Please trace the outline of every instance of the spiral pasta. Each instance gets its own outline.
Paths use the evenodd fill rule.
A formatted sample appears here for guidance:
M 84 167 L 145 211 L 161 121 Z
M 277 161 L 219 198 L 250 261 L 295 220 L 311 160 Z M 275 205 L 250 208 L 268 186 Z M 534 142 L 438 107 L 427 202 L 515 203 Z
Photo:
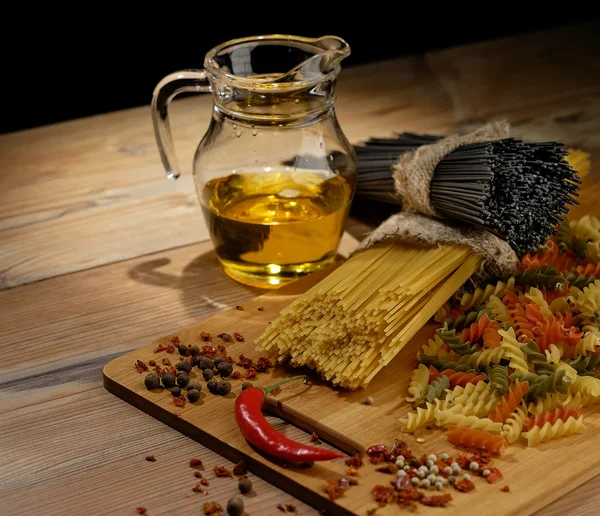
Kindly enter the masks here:
M 459 364 L 464 364 L 475 369 L 478 369 L 489 366 L 493 364 L 499 364 L 504 357 L 505 352 L 503 348 L 499 346 L 494 348 L 486 349 L 463 356 L 458 360 Z
M 520 436 L 527 414 L 527 410 L 522 403 L 521 406 L 516 407 L 515 411 L 510 414 L 501 428 L 500 435 L 503 438 L 510 444 L 514 443 Z
M 541 427 L 537 426 L 532 427 L 529 431 L 521 433 L 527 440 L 528 446 L 535 446 L 541 442 L 547 441 L 553 439 L 578 433 L 582 433 L 585 431 L 585 427 L 583 423 L 583 416 L 579 416 L 578 418 L 571 417 L 564 421 L 560 419 L 553 424 L 548 422 Z
M 488 314 L 484 313 L 478 321 L 463 329 L 461 335 L 463 343 L 469 342 L 474 343 L 482 339 L 483 341 L 483 345 L 487 348 L 493 348 L 500 345 L 500 337 L 496 331 L 501 327 L 496 321 L 490 319 Z
M 578 418 L 581 414 L 582 405 L 575 407 L 555 408 L 557 409 L 536 415 L 532 418 L 528 418 L 525 422 L 523 430 L 528 431 L 535 426 L 542 427 L 547 423 L 554 424 L 556 421 L 561 420 L 565 421 L 570 417 Z
M 569 406 L 569 402 L 574 398 L 570 393 L 563 394 L 563 393 L 554 392 L 548 394 L 544 397 L 540 397 L 528 404 L 527 409 L 528 412 L 533 415 L 538 415 L 553 410 L 558 407 Z
M 489 299 L 486 304 L 486 308 L 490 310 L 496 320 L 505 325 L 510 326 L 512 323 L 512 318 L 506 306 L 498 296 L 492 295 Z
M 506 368 L 502 366 L 495 366 L 491 369 L 490 380 L 490 387 L 499 395 L 504 395 L 508 390 L 510 382 L 508 372 Z
M 430 374 L 428 369 L 425 365 L 421 364 L 413 371 L 408 390 L 409 396 L 405 399 L 409 402 L 413 402 L 417 404 L 422 404 L 424 401 L 423 397 L 425 389 L 426 389 L 429 383 L 429 376 Z
M 586 356 L 589 354 L 593 354 L 597 352 L 600 345 L 600 333 L 596 332 L 588 332 L 576 345 L 574 349 L 574 354 L 580 354 Z
M 465 328 L 479 321 L 483 316 L 487 314 L 488 316 L 492 315 L 491 310 L 484 308 L 478 311 L 476 310 L 472 310 L 466 313 L 458 315 L 456 318 L 449 318 L 444 321 L 448 328 L 450 330 L 454 329 L 458 331 L 462 331 Z
M 418 428 L 422 427 L 434 421 L 435 415 L 440 409 L 442 403 L 441 400 L 436 400 L 435 403 L 426 402 L 425 407 L 417 407 L 414 411 L 410 411 L 405 418 L 401 419 L 402 427 L 402 432 L 412 433 Z
M 553 315 L 553 313 L 549 306 L 549 305 L 542 292 L 542 291 L 537 288 L 533 287 L 525 294 L 526 298 L 540 307 L 540 312 L 544 317 L 548 317 Z
M 529 367 L 524 353 L 520 348 L 520 344 L 517 340 L 514 328 L 510 328 L 507 330 L 499 330 L 498 332 L 501 337 L 501 347 L 504 351 L 504 357 L 509 360 L 509 367 L 520 373 L 525 374 L 529 372 Z
M 492 421 L 505 422 L 508 417 L 515 409 L 527 394 L 529 385 L 526 381 L 521 382 L 517 379 L 514 386 L 510 387 L 508 391 L 500 400 L 494 411 L 490 413 L 489 417 Z
M 489 284 L 482 288 L 476 288 L 473 293 L 464 293 L 460 301 L 460 305 L 466 310 L 467 310 L 475 306 L 479 306 L 483 304 L 493 295 L 501 298 L 505 293 L 514 289 L 515 282 L 515 278 L 511 277 L 505 282 L 499 281 L 495 284 Z
M 485 417 L 495 408 L 500 398 L 499 394 L 494 393 L 489 385 L 483 381 L 476 384 L 468 384 L 462 392 L 453 396 L 453 405 L 446 409 L 453 412 L 480 417 Z
M 575 382 L 578 376 L 577 372 L 572 366 L 565 362 L 562 362 L 554 366 L 555 373 L 559 373 L 564 370 L 565 378 L 569 379 L 570 382 Z
M 460 355 L 463 355 L 471 353 L 475 351 L 475 349 L 468 341 L 464 343 L 462 338 L 461 333 L 457 333 L 455 329 L 449 330 L 446 324 L 442 329 L 438 330 L 438 334 L 442 339 L 445 343 L 445 344 L 451 348 L 451 350 Z
M 454 444 L 486 451 L 490 453 L 497 454 L 508 444 L 502 437 L 493 435 L 484 431 L 461 427 L 449 426 L 447 434 L 448 441 Z
M 567 362 L 578 374 L 582 374 L 586 372 L 595 372 L 596 367 L 600 362 L 600 353 L 596 353 L 585 356 L 586 355 L 578 355 L 576 359 L 567 360 Z
M 442 338 L 436 333 L 433 338 L 434 339 L 429 339 L 427 343 L 423 344 L 422 349 L 422 354 L 429 356 L 434 356 L 439 359 L 448 360 L 457 360 L 461 357 L 454 352 L 445 350 L 445 344 Z
M 452 369 L 445 369 L 438 373 L 436 376 L 444 375 L 448 377 L 451 388 L 458 386 L 464 387 L 468 384 L 475 383 L 475 384 L 482 380 L 486 380 L 488 376 L 472 372 L 458 372 Z M 430 379 L 433 375 L 431 370 L 432 368 L 430 365 Z
M 600 218 L 590 215 L 586 215 L 577 220 L 570 221 L 571 234 L 575 237 L 587 240 L 596 241 L 600 240 Z
M 547 393 L 558 392 L 565 394 L 569 391 L 569 386 L 572 382 L 565 369 L 561 369 L 556 372 L 557 373 L 538 375 L 531 373 L 524 375 L 517 373 L 513 373 L 513 377 L 529 384 L 528 393 L 528 399 L 531 400 L 541 396 L 545 396 Z
M 596 400 L 600 399 L 600 380 L 592 377 L 586 376 L 578 376 L 571 388 L 571 392 L 576 393 L 580 393 L 582 396 L 594 398 Z
M 596 317 L 599 312 L 600 314 L 600 278 L 581 290 L 575 287 L 571 288 L 571 296 L 568 298 L 574 303 L 574 309 L 587 316 Z
M 438 426 L 452 426 L 463 427 L 490 432 L 499 433 L 502 428 L 502 424 L 498 422 L 495 422 L 487 418 L 482 418 L 472 415 L 465 415 L 461 413 L 454 412 L 447 410 L 439 411 L 434 416 Z
M 424 399 L 428 402 L 433 402 L 437 398 L 441 398 L 442 394 L 447 389 L 450 387 L 450 384 L 448 376 L 442 375 L 430 382 L 426 389 L 424 395 Z

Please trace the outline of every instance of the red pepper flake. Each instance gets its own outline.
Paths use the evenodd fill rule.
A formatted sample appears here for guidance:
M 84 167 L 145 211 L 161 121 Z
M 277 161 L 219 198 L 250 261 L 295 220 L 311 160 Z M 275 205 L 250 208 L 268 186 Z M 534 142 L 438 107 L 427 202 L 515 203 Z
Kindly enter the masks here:
M 180 396 L 178 397 L 173 397 L 173 401 L 176 406 L 179 407 L 184 407 L 186 403 L 185 397 L 184 396 Z
M 243 461 L 239 461 L 234 467 L 232 471 L 233 475 L 238 476 L 240 476 L 246 474 L 246 471 L 245 466 Z
M 142 361 L 138 359 L 135 364 L 135 366 L 139 373 L 142 373 L 148 371 L 148 366 Z
M 241 311 L 245 310 L 244 309 L 244 307 L 240 305 L 236 305 L 236 310 Z
M 376 469 L 376 471 L 388 474 L 396 474 L 397 472 L 397 467 L 393 464 L 387 464 Z
M 278 504 L 277 503 L 276 508 L 282 512 L 286 512 L 285 508 L 282 504 Z
M 423 505 L 437 507 L 442 507 L 451 501 L 452 501 L 452 497 L 450 493 L 447 493 L 440 495 L 425 496 L 419 500 Z
M 366 452 L 370 459 L 370 462 L 374 464 L 378 464 L 385 461 L 385 454 L 387 451 L 386 445 L 375 445 L 368 448 Z
M 219 504 L 213 501 L 214 502 L 205 502 L 203 507 L 204 511 L 204 514 L 208 516 L 217 513 L 221 513 L 223 509 L 222 508 Z
M 354 478 L 350 478 L 346 477 L 344 478 L 348 478 L 348 483 L 350 486 L 354 486 L 358 485 L 358 480 Z
M 245 376 L 248 379 L 256 377 L 256 373 L 257 374 L 255 367 L 251 367 L 247 369 Z
M 155 370 L 155 372 L 160 378 L 164 374 L 164 370 L 158 365 L 157 365 L 154 370 Z
M 194 473 L 194 477 L 197 478 L 202 478 L 202 473 L 199 471 L 195 471 Z
M 226 333 L 220 333 L 217 337 L 222 339 L 223 341 L 228 342 L 233 342 L 233 340 L 232 336 Z
M 350 466 L 347 471 L 347 475 L 354 476 L 355 476 L 359 475 L 359 472 L 357 468 L 352 466 Z
M 232 357 L 228 355 L 224 357 L 225 361 L 233 365 L 234 361 L 233 357 Z
M 244 342 L 245 339 L 244 338 L 240 333 L 236 332 L 234 332 L 234 337 L 236 341 L 240 342 Z
M 201 484 L 202 483 L 197 483 L 192 489 L 193 492 L 204 492 L 204 490 Z
M 149 366 L 154 367 L 156 366 L 156 362 L 153 360 L 149 360 Z
M 242 373 L 238 371 L 236 371 L 232 373 L 231 377 L 235 379 L 239 379 L 243 377 Z
M 177 374 L 176 370 L 174 366 L 171 366 L 167 368 L 167 371 L 174 374 Z
M 502 474 L 497 468 L 489 467 L 491 468 L 486 468 L 490 470 L 490 474 L 486 477 L 487 482 L 491 484 L 500 479 L 504 476 Z
M 210 345 L 205 345 L 203 346 L 202 347 L 202 352 L 203 356 L 206 356 L 207 358 L 214 359 L 217 353 L 217 351 L 215 347 Z
M 362 457 L 358 452 L 351 457 L 352 458 L 346 459 L 345 463 L 347 466 L 351 466 L 357 468 L 361 467 L 363 465 L 363 461 Z
M 271 362 L 268 358 L 264 357 L 260 357 L 258 360 L 256 367 L 257 372 L 266 372 L 268 368 L 269 368 L 273 367 Z
M 215 466 L 213 470 L 216 476 L 219 477 L 232 477 L 232 473 L 226 467 L 222 466 Z
M 171 366 L 172 365 L 170 359 L 167 357 L 166 357 L 162 359 L 162 364 L 167 366 Z
M 168 353 L 173 354 L 175 351 L 175 347 L 171 345 L 168 345 L 166 350 L 167 352 Z
M 226 357 L 227 352 L 226 351 L 226 347 L 221 344 L 217 346 L 217 352 L 220 356 L 225 357 Z
M 285 504 L 285 508 L 287 512 L 293 513 L 297 512 L 295 505 L 291 504 Z
M 472 491 L 475 487 L 474 483 L 470 480 L 465 480 L 463 479 L 453 484 L 454 489 L 455 489 L 461 492 L 468 492 Z
M 150 456 L 146 456 L 145 460 L 151 462 L 155 462 L 156 460 L 155 456 L 153 455 L 148 455 Z
M 211 341 L 211 337 L 210 333 L 202 331 L 200 335 L 201 340 L 206 342 Z
M 265 311 L 264 307 L 260 306 L 262 307 L 258 307 L 258 311 Z
M 197 458 L 194 458 L 190 460 L 189 465 L 192 468 L 199 469 L 203 467 L 203 462 L 202 460 Z
M 389 486 L 380 485 L 376 485 L 372 490 L 373 498 L 379 503 L 389 503 L 395 500 L 396 493 L 393 487 Z
M 468 470 L 469 469 L 470 461 L 471 463 L 470 458 L 467 454 L 463 453 L 459 453 L 456 457 L 455 460 L 461 468 L 462 469 Z
M 141 515 L 147 514 L 147 509 L 144 507 L 137 507 L 137 513 Z
M 510 492 L 510 487 L 507 485 L 504 486 L 500 489 L 501 491 L 506 493 Z
M 335 500 L 341 497 L 345 490 L 340 484 L 338 481 L 328 480 L 325 485 L 325 490 L 331 500 Z
M 310 437 L 310 442 L 312 442 L 316 444 L 322 444 L 321 440 L 320 440 L 318 435 L 314 432 L 313 432 Z
M 237 363 L 236 361 L 236 365 L 237 365 L 246 369 L 247 369 L 253 366 L 253 362 L 252 359 L 246 357 L 242 354 L 241 354 Z
M 206 478 L 202 478 L 200 481 L 200 484 L 204 486 L 209 486 L 209 483 L 207 479 Z
M 159 345 L 154 351 L 154 353 L 162 352 L 167 350 L 167 346 Z
M 178 336 L 174 336 L 176 337 L 171 338 L 171 343 L 175 344 L 173 345 L 178 345 L 180 344 L 180 340 Z

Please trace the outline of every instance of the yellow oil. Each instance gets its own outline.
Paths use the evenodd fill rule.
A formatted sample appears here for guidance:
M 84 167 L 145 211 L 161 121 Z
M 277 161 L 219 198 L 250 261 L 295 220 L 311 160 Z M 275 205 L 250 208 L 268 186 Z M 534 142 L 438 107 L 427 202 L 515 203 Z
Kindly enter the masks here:
M 269 288 L 274 288 L 323 267 L 334 260 L 352 197 L 350 185 L 344 178 L 329 171 L 297 170 L 287 168 L 280 170 L 258 171 L 246 171 L 215 179 L 206 184 L 202 192 L 201 203 L 218 257 L 228 275 L 245 284 Z

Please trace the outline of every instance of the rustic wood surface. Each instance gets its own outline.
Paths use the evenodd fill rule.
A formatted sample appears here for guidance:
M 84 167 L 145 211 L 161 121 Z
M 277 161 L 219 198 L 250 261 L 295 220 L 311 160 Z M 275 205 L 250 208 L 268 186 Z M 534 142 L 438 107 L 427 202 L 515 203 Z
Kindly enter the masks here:
M 186 174 L 178 183 L 165 180 L 152 135 L 147 107 L 0 136 L 2 167 L 0 185 L 0 288 L 0 325 L 4 335 L 0 347 L 4 359 L 0 365 L 0 437 L 4 452 L 0 478 L 0 514 L 135 514 L 136 506 L 146 506 L 150 515 L 200 509 L 188 460 L 200 456 L 210 467 L 227 461 L 106 392 L 101 385 L 101 367 L 117 356 L 258 295 L 260 291 L 234 283 L 221 272 L 209 242 L 196 243 L 206 237 L 189 173 L 192 153 L 207 125 L 210 101 L 205 95 L 174 102 L 173 121 L 177 151 Z M 445 133 L 470 128 L 493 117 L 510 120 L 517 135 L 533 139 L 558 139 L 591 152 L 594 166 L 585 188 L 589 206 L 597 215 L 600 192 L 600 87 L 598 22 L 581 26 L 516 37 L 343 70 L 339 85 L 338 117 L 351 141 L 402 130 Z M 543 510 L 558 515 L 577 507 L 578 514 L 595 514 L 600 498 L 600 479 L 596 477 Z M 315 514 L 313 509 L 254 477 L 256 495 L 247 500 L 248 514 L 277 514 L 276 503 L 293 502 L 302 514 Z M 236 487 L 227 479 L 211 482 L 209 498 L 224 504 Z M 360 237 L 369 226 L 353 222 L 353 233 Z M 298 439 L 304 432 L 284 425 Z M 149 453 L 157 456 L 155 464 L 143 460 Z M 585 212 L 585 207 L 576 207 L 575 217 Z

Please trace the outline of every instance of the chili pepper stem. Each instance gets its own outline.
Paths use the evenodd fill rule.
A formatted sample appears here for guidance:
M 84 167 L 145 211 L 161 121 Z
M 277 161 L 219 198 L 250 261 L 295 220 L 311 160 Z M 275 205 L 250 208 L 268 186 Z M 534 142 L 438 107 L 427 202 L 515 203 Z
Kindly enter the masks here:
M 304 379 L 304 382 L 306 385 L 307 381 L 307 375 L 299 375 L 297 376 L 285 379 L 270 386 L 265 388 L 261 387 L 257 387 L 260 389 L 264 392 L 265 399 L 274 389 L 286 383 L 300 379 Z

